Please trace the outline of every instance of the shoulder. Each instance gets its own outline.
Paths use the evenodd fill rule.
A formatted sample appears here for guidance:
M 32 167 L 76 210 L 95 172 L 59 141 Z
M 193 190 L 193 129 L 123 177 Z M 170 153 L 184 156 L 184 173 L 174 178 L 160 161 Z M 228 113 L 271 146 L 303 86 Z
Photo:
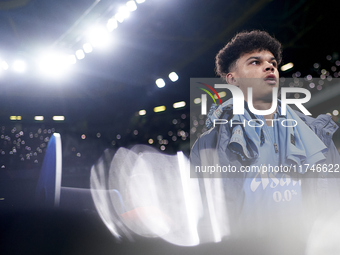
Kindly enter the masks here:
M 214 127 L 211 125 L 209 130 L 203 133 L 195 142 L 192 148 L 191 152 L 193 153 L 197 153 L 197 155 L 200 150 L 207 149 L 215 149 L 217 145 L 219 139 L 221 139 L 221 136 L 225 137 L 230 136 L 230 134 L 228 130 L 228 128 L 221 128 L 221 126 L 226 126 L 224 125 L 217 125 Z M 222 113 L 222 119 L 228 119 L 231 112 L 227 111 Z M 207 127 L 209 127 L 208 124 Z
M 294 111 L 315 133 L 322 135 L 324 133 L 329 136 L 331 136 L 335 133 L 338 128 L 338 125 L 333 121 L 331 116 L 330 115 L 322 114 L 314 118 L 310 116 L 307 116 L 298 111 Z
M 302 114 L 301 112 L 295 111 L 298 116 L 310 127 L 326 146 L 328 149 L 332 150 L 336 150 L 332 139 L 333 135 L 337 130 L 339 128 L 337 124 L 333 121 L 330 115 L 321 114 L 315 118 Z

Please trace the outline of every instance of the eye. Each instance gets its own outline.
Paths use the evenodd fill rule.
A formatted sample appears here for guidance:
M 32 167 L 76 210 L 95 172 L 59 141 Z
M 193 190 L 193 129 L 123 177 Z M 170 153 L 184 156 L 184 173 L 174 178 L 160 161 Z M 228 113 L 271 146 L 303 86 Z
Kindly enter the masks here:
M 277 67 L 277 62 L 275 61 L 273 61 L 272 64 L 274 67 Z
M 260 62 L 257 60 L 252 61 L 250 64 L 253 65 L 258 65 Z

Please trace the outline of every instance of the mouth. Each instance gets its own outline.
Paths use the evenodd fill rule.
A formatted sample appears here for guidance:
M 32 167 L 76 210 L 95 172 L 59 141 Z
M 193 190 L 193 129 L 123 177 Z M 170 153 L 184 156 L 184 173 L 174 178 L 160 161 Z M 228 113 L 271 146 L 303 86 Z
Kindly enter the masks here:
M 265 77 L 264 80 L 265 81 L 269 84 L 274 85 L 277 83 L 277 77 L 276 79 L 275 75 L 269 75 Z

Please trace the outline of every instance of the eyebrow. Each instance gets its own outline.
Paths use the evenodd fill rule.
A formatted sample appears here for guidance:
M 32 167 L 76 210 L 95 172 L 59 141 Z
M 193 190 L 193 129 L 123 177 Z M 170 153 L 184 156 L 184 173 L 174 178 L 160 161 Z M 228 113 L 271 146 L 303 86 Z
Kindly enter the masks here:
M 256 56 L 253 56 L 249 57 L 246 61 L 246 62 L 251 59 L 261 60 L 262 58 L 263 57 Z M 273 60 L 277 61 L 275 57 L 273 57 L 269 60 Z

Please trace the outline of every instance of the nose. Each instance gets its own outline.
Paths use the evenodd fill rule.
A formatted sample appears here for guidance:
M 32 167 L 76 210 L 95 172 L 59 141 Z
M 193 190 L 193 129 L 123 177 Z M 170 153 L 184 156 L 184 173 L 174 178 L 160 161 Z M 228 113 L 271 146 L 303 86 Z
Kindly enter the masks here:
M 264 71 L 269 71 L 273 72 L 274 70 L 274 65 L 273 67 L 272 63 L 266 62 L 264 67 Z

